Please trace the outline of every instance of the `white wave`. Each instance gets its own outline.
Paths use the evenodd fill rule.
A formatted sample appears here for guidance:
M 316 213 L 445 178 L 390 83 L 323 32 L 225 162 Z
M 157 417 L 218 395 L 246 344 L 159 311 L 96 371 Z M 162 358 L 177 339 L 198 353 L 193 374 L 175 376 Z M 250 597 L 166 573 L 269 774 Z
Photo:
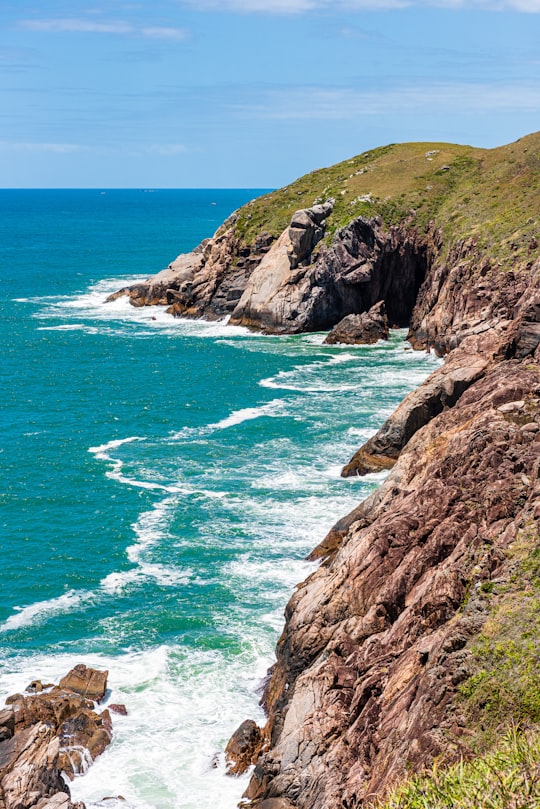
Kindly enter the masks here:
M 305 364 L 297 366 L 288 371 L 281 371 L 277 374 L 259 381 L 260 386 L 273 389 L 279 389 L 303 392 L 324 393 L 328 392 L 351 391 L 358 389 L 358 382 L 351 384 L 342 380 L 333 383 L 330 376 L 324 374 L 327 370 L 350 362 L 359 363 L 359 355 L 347 351 L 329 356 L 322 354 L 321 358 Z
M 112 301 L 106 301 L 111 294 L 123 288 L 146 281 L 148 276 L 103 279 L 92 285 L 85 291 L 69 296 L 48 296 L 16 299 L 22 303 L 33 303 L 41 305 L 41 309 L 33 316 L 43 319 L 57 318 L 71 319 L 76 318 L 100 324 L 110 323 L 114 327 L 115 333 L 133 335 L 132 326 L 139 326 L 138 334 L 151 334 L 158 330 L 166 336 L 186 336 L 215 338 L 226 337 L 246 337 L 252 334 L 247 328 L 228 325 L 228 317 L 215 321 L 197 319 L 177 318 L 166 312 L 167 307 L 157 305 L 138 307 L 132 306 L 128 296 L 121 296 Z M 41 328 L 41 330 L 75 330 L 70 323 Z M 79 327 L 93 333 L 92 328 L 87 321 Z M 142 333 L 140 327 L 151 330 Z M 131 327 L 127 332 L 125 326 Z
M 114 439 L 102 445 L 94 447 L 90 447 L 88 451 L 95 454 L 97 458 L 104 460 L 110 460 L 109 451 L 117 448 L 127 443 L 147 440 L 143 437 L 137 436 L 133 436 L 122 439 Z
M 110 690 L 102 707 L 115 703 L 125 704 L 128 716 L 113 714 L 114 739 L 110 747 L 98 757 L 85 775 L 70 783 L 73 801 L 84 801 L 88 809 L 115 805 L 115 801 L 103 800 L 105 796 L 124 796 L 117 806 L 137 809 L 235 809 L 247 784 L 248 776 L 233 778 L 226 776 L 223 751 L 228 738 L 244 718 L 250 717 L 262 724 L 265 718 L 258 704 L 257 688 L 271 661 L 271 643 L 266 640 L 262 643 L 253 629 L 246 626 L 242 655 L 226 655 L 220 652 L 166 646 L 111 656 L 100 654 L 78 654 L 38 655 L 0 660 L 0 694 L 18 693 L 32 680 L 38 678 L 46 682 L 58 682 L 74 665 L 81 663 L 109 671 L 108 686 Z
M 259 407 L 244 408 L 233 412 L 228 416 L 215 424 L 209 424 L 208 429 L 212 431 L 226 429 L 232 426 L 238 425 L 246 421 L 256 419 L 262 417 L 275 417 L 283 415 L 283 408 L 286 403 L 283 400 L 275 399 Z
M 162 587 L 174 587 L 189 583 L 194 573 L 191 569 L 179 569 L 158 564 L 142 563 L 137 567 L 127 571 L 112 572 L 99 583 L 102 591 L 111 596 L 118 596 L 123 594 L 130 585 L 142 586 L 149 580 L 153 580 Z
M 258 383 L 263 387 L 268 388 L 310 393 L 333 393 L 352 391 L 358 390 L 359 385 L 340 383 L 333 385 L 327 383 L 305 384 L 300 380 L 296 382 L 287 380 L 286 376 L 287 372 L 280 372 L 277 376 L 262 380 Z M 284 376 L 280 379 L 281 373 Z
M 139 442 L 147 440 L 146 438 L 138 436 L 133 436 L 128 438 L 111 440 L 105 444 L 87 449 L 98 459 L 105 461 L 111 464 L 111 468 L 106 472 L 106 477 L 136 488 L 174 493 L 187 493 L 190 491 L 174 484 L 170 485 L 161 484 L 155 481 L 142 480 L 124 475 L 122 471 L 125 463 L 119 458 L 115 458 L 111 455 L 111 451 L 118 448 L 122 445 L 138 441 Z
M 248 553 L 239 559 L 226 564 L 223 569 L 223 573 L 234 591 L 236 585 L 257 590 L 263 586 L 268 587 L 269 583 L 273 586 L 279 586 L 286 591 L 291 591 L 294 586 L 305 579 L 317 566 L 313 563 L 309 563 L 303 560 L 283 559 L 279 562 L 274 559 L 264 561 L 259 558 L 251 559 Z
M 53 616 L 68 613 L 80 608 L 82 604 L 92 601 L 95 597 L 92 592 L 71 590 L 58 597 L 43 601 L 33 603 L 25 607 L 15 607 L 16 612 L 0 625 L 0 632 L 14 631 L 29 626 L 42 623 Z
M 276 399 L 259 406 L 240 409 L 232 412 L 226 417 L 217 422 L 195 428 L 189 427 L 185 427 L 178 431 L 174 432 L 169 435 L 167 440 L 172 441 L 188 439 L 192 440 L 196 438 L 205 438 L 217 431 L 223 430 L 243 423 L 244 422 L 262 417 L 283 417 L 286 413 L 286 409 L 289 403 L 285 400 L 279 399 Z
M 38 327 L 37 331 L 73 331 L 84 330 L 88 327 L 84 324 L 76 323 L 74 324 L 67 324 L 55 326 L 45 327 Z

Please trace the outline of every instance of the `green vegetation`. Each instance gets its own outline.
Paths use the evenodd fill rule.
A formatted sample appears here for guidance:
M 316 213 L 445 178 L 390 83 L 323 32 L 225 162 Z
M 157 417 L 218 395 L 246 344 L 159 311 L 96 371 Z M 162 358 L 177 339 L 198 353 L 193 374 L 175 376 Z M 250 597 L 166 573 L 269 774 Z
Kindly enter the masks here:
M 491 599 L 490 616 L 473 648 L 474 674 L 461 686 L 461 697 L 471 727 L 476 729 L 475 743 L 482 750 L 495 743 L 500 734 L 500 729 L 510 723 L 523 724 L 540 723 L 540 541 L 536 527 L 532 525 L 521 530 L 510 551 L 510 561 L 513 566 L 513 572 L 508 585 L 483 589 Z
M 335 232 L 358 216 L 380 216 L 387 226 L 409 221 L 422 231 L 433 221 L 442 229 L 444 246 L 448 250 L 459 240 L 473 238 L 480 252 L 495 257 L 504 269 L 529 260 L 531 251 L 540 241 L 540 132 L 506 146 L 491 150 L 441 143 L 419 143 L 393 144 L 375 149 L 328 168 L 313 171 L 281 189 L 251 202 L 240 210 L 237 231 L 245 243 L 252 244 L 262 230 L 277 237 L 287 225 L 294 211 L 331 198 L 335 200 L 334 212 L 328 220 L 326 242 L 330 241 Z
M 508 553 L 508 561 L 512 571 L 508 581 L 503 584 L 490 581 L 483 582 L 479 589 L 489 601 L 490 615 L 473 647 L 473 675 L 461 686 L 458 706 L 466 716 L 472 756 L 448 767 L 435 766 L 428 772 L 415 776 L 394 790 L 385 800 L 377 805 L 377 809 L 540 809 L 540 643 L 540 536 L 533 522 L 520 530 Z
M 463 761 L 444 770 L 434 767 L 430 773 L 416 777 L 403 786 L 395 790 L 383 803 L 379 804 L 379 809 L 537 809 L 540 805 L 540 729 L 526 733 L 512 728 L 501 740 L 494 750 L 471 761 Z

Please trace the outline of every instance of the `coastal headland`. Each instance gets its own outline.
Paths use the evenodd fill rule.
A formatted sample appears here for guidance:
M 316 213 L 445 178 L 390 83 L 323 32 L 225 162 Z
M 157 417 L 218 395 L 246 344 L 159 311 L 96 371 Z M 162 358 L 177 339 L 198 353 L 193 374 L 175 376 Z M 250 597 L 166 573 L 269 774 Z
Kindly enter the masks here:
M 166 304 L 173 315 L 222 319 L 273 334 L 332 329 L 335 340 L 367 342 L 386 335 L 388 327 L 408 327 L 410 344 L 445 355 L 445 363 L 414 391 L 343 469 L 344 476 L 391 469 L 382 487 L 336 525 L 313 552 L 321 567 L 297 588 L 286 609 L 286 622 L 263 696 L 268 719 L 263 729 L 244 722 L 227 747 L 232 772 L 255 766 L 244 800 L 261 809 L 352 809 L 385 800 L 391 790 L 430 768 L 493 752 L 509 727 L 520 728 L 529 744 L 539 728 L 538 636 L 540 480 L 540 133 L 495 150 L 421 143 L 386 146 L 310 175 L 239 210 L 211 238 L 146 282 L 123 290 L 133 305 Z
M 322 564 L 295 592 L 286 608 L 285 625 L 262 697 L 268 720 L 262 729 L 249 721 L 242 724 L 227 747 L 232 772 L 239 773 L 254 765 L 244 803 L 262 809 L 355 809 L 368 805 L 414 807 L 405 794 L 396 798 L 393 789 L 426 790 L 438 773 L 458 761 L 483 761 L 508 747 L 511 732 L 519 749 L 537 749 L 540 730 L 539 632 L 540 578 L 540 137 L 537 133 L 495 150 L 439 143 L 392 144 L 313 173 L 238 210 L 212 237 L 156 275 L 110 296 L 127 295 L 134 306 L 165 305 L 176 316 L 217 319 L 274 334 L 334 329 L 332 340 L 347 342 L 383 340 L 389 328 L 408 327 L 411 345 L 445 356 L 445 363 L 409 396 L 343 468 L 344 476 L 389 469 L 382 487 L 336 524 L 311 555 Z M 522 789 L 539 801 L 540 777 L 531 786 L 518 760 L 514 794 Z

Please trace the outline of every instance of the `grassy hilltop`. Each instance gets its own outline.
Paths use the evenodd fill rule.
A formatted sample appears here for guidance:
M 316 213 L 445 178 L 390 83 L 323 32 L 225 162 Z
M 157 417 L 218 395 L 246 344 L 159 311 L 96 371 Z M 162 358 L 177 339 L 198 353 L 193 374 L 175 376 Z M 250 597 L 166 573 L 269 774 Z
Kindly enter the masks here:
M 372 150 L 328 168 L 315 170 L 281 189 L 250 202 L 240 210 L 236 231 L 247 244 L 252 244 L 262 230 L 278 236 L 288 224 L 294 211 L 331 198 L 335 198 L 335 209 L 327 223 L 327 243 L 335 232 L 356 217 L 380 216 L 387 226 L 409 221 L 422 231 L 433 221 L 442 229 L 444 245 L 448 248 L 458 240 L 474 238 L 480 252 L 496 256 L 503 267 L 508 267 L 528 257 L 530 245 L 540 241 L 540 132 L 522 138 L 514 143 L 490 150 L 443 143 L 417 143 L 393 144 Z

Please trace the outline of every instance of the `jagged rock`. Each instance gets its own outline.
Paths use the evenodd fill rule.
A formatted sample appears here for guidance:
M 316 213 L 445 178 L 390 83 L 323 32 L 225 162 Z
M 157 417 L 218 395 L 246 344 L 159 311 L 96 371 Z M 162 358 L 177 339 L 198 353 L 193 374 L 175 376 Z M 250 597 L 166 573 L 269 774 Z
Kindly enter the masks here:
M 67 799 L 67 804 L 62 794 L 63 805 L 69 806 L 69 792 L 58 770 L 59 742 L 52 729 L 41 722 L 18 733 L 11 739 L 0 744 L 0 806 L 4 809 L 31 809 L 44 797 L 49 799 L 59 792 L 64 793 Z
M 32 806 L 41 809 L 84 809 L 84 804 L 71 804 L 68 787 L 62 777 L 62 772 L 72 779 L 75 774 L 83 773 L 96 757 L 102 753 L 111 740 L 112 730 L 110 715 L 107 709 L 100 714 L 94 711 L 94 700 L 103 698 L 106 688 L 107 674 L 80 664 L 61 680 L 61 685 L 43 684 L 38 680 L 32 682 L 25 694 L 16 694 L 6 699 L 7 707 L 0 711 L 0 809 L 25 809 Z
M 521 430 L 522 423 L 540 425 L 540 368 L 533 363 L 502 360 L 494 363 L 463 392 L 453 407 L 442 411 L 411 437 L 384 484 L 357 511 L 325 564 L 297 589 L 286 610 L 286 626 L 277 648 L 277 662 L 264 695 L 270 717 L 263 731 L 269 747 L 259 759 L 245 797 L 255 801 L 283 798 L 299 809 L 361 806 L 368 796 L 379 797 L 390 783 L 440 757 L 460 756 L 459 742 L 449 748 L 448 735 L 454 724 L 452 706 L 457 687 L 468 674 L 468 641 L 478 633 L 488 612 L 478 583 L 489 579 L 495 569 L 500 582 L 513 575 L 511 560 L 505 568 L 505 550 L 515 537 L 518 525 L 529 525 L 537 505 L 540 446 L 537 431 Z M 523 411 L 500 413 L 499 405 L 516 400 L 516 395 L 526 403 Z
M 86 698 L 100 703 L 106 694 L 108 671 L 101 671 L 87 667 L 83 664 L 79 664 L 72 669 L 60 682 L 60 688 L 77 693 Z
M 138 307 L 149 305 L 168 305 L 170 301 L 170 291 L 176 291 L 189 284 L 195 275 L 202 267 L 205 241 L 192 252 L 180 255 L 165 269 L 150 278 L 145 282 L 125 287 L 109 296 L 106 302 L 112 302 L 123 296 L 128 296 L 132 305 Z
M 311 208 L 298 210 L 293 215 L 288 231 L 290 246 L 288 250 L 290 269 L 294 270 L 301 265 L 308 265 L 311 261 L 313 249 L 323 237 L 325 232 L 324 221 L 333 212 L 334 202 L 333 200 L 321 205 L 316 205 Z
M 367 312 L 359 315 L 348 315 L 337 324 L 328 335 L 324 342 L 328 344 L 342 343 L 347 344 L 372 344 L 380 340 L 387 340 L 389 332 L 388 322 L 384 302 L 380 301 Z
M 445 409 L 453 407 L 467 388 L 482 376 L 495 361 L 496 356 L 502 351 L 501 345 L 510 338 L 504 336 L 503 331 L 493 331 L 484 335 L 468 337 L 449 357 L 443 365 L 429 376 L 425 382 L 407 396 L 376 434 L 361 447 L 342 471 L 342 476 L 347 477 L 375 472 L 392 467 L 404 447 L 416 431 Z
M 257 759 L 260 753 L 262 742 L 261 730 L 255 722 L 251 720 L 245 720 L 233 734 L 226 747 L 227 770 L 229 774 L 235 775 L 239 775 L 245 772 Z
M 123 704 L 119 704 L 113 703 L 108 706 L 110 711 L 119 715 L 125 716 L 129 715 L 126 706 Z
M 230 322 L 270 332 L 297 332 L 329 329 L 348 314 L 367 312 L 377 302 L 384 301 L 391 326 L 404 326 L 408 324 L 418 290 L 425 276 L 429 259 L 427 242 L 408 227 L 386 230 L 380 221 L 358 218 L 336 233 L 331 247 L 321 247 L 313 264 L 291 272 L 289 258 L 291 247 L 289 231 L 285 231 L 250 276 L 243 294 L 232 314 Z

